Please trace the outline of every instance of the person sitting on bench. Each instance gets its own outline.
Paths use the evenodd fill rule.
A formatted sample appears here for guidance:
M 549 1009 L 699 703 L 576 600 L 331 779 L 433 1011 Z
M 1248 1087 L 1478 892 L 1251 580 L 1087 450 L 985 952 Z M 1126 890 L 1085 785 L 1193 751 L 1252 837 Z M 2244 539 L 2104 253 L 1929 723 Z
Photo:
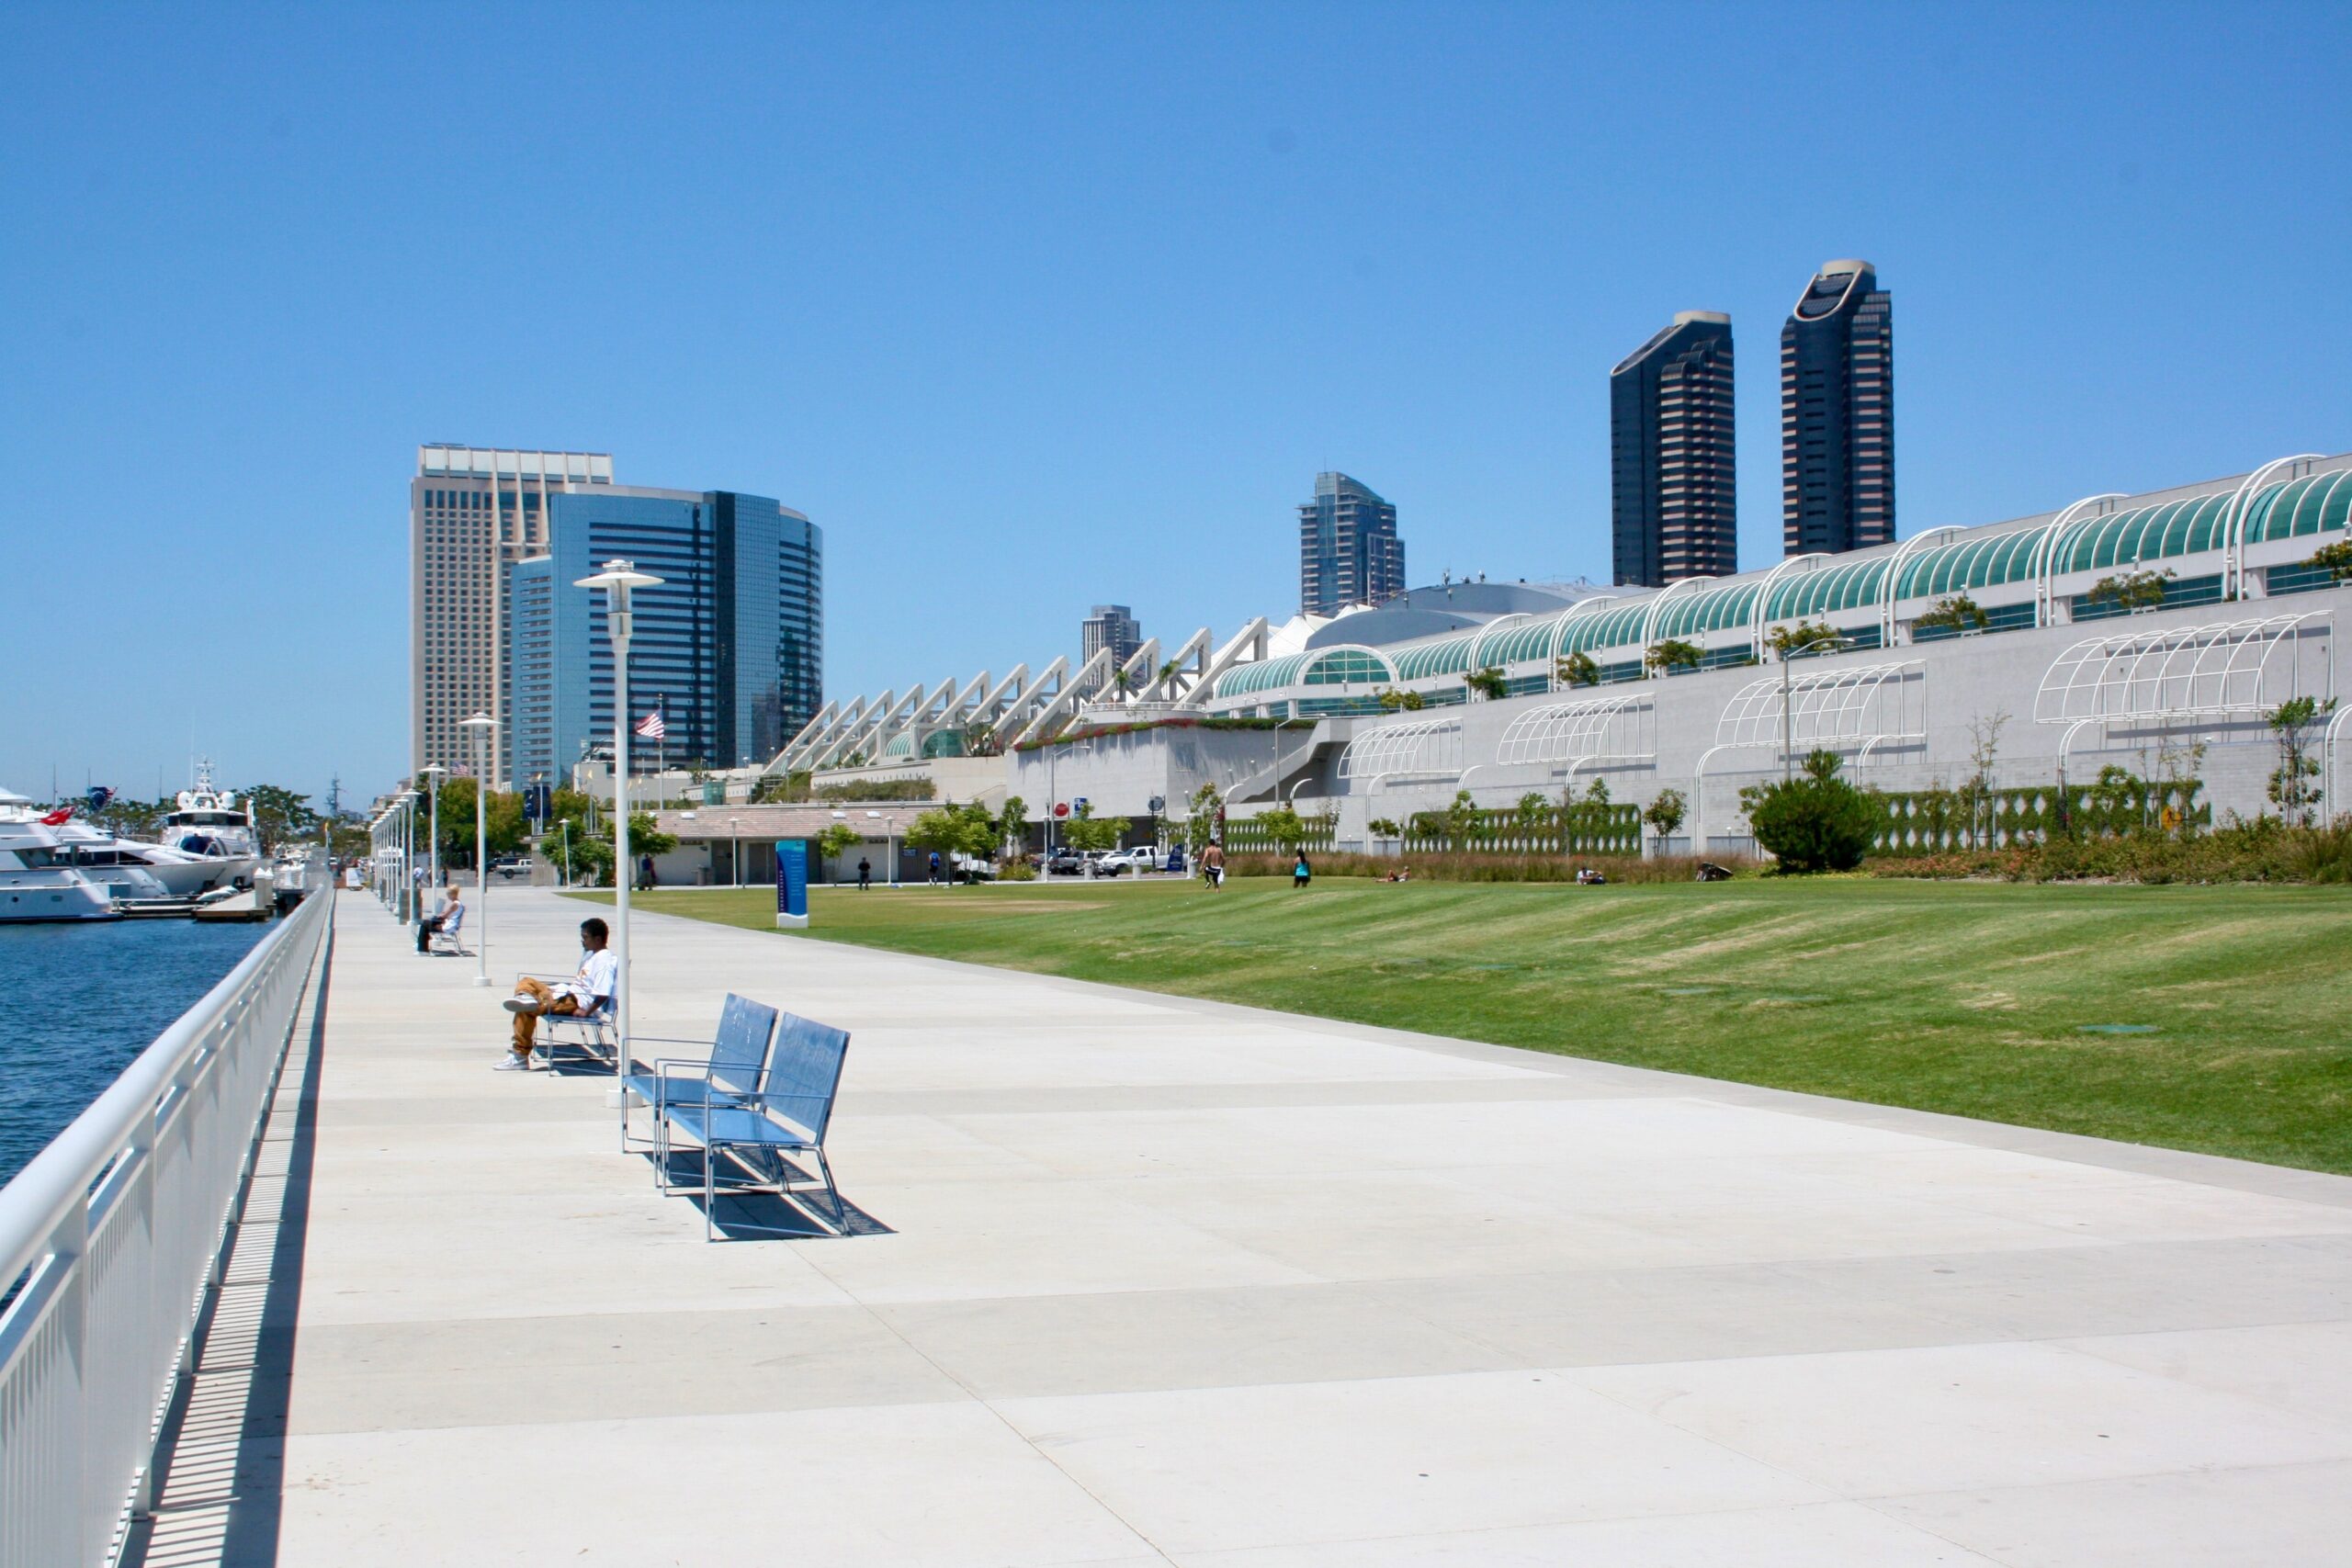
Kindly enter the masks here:
M 418 919 L 416 932 L 416 950 L 420 955 L 428 953 L 432 937 L 446 929 L 454 931 L 462 925 L 465 911 L 458 885 L 452 883 L 447 889 L 437 913 L 431 917 Z
M 527 975 L 518 981 L 515 994 L 505 1000 L 503 1005 L 514 1016 L 512 1048 L 497 1065 L 497 1070 L 528 1070 L 539 1016 L 571 1016 L 584 1013 L 610 999 L 616 983 L 616 962 L 606 947 L 608 930 L 603 919 L 592 917 L 582 923 L 580 930 L 583 951 L 580 966 L 572 977 L 554 987 Z

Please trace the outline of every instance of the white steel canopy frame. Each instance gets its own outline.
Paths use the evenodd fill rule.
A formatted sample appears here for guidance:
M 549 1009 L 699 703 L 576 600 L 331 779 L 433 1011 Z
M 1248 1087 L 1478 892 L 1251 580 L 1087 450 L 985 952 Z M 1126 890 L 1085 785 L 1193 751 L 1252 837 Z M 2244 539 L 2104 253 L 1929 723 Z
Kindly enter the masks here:
M 1502 767 L 1567 763 L 1571 771 L 1579 765 L 1606 761 L 1655 761 L 1654 705 L 1647 695 L 1623 694 L 1539 707 L 1512 719 L 1498 743 L 1494 765 Z
M 2324 613 L 2215 624 L 2087 639 L 2067 648 L 2049 667 L 2035 695 L 2035 722 L 2052 725 L 2258 715 L 2306 692 L 2298 651 L 2308 628 L 2323 637 L 2332 629 Z
M 1924 664 L 1915 660 L 1819 671 L 1751 681 L 1734 695 L 1719 719 L 1715 749 L 1787 745 L 1792 751 L 1859 746 L 1864 752 L 1880 742 L 1925 739 Z
M 1395 775 L 1459 776 L 1463 767 L 1462 723 L 1458 716 L 1385 726 L 1358 735 L 1349 741 L 1338 762 L 1338 778 L 1366 783 Z

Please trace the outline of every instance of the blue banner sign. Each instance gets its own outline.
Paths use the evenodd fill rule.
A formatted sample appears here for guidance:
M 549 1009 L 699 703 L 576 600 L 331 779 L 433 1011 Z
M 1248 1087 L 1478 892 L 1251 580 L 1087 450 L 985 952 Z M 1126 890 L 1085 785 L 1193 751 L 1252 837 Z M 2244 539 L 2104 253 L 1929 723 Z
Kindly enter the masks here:
M 804 840 L 777 840 L 775 847 L 776 920 L 779 928 L 805 927 L 808 923 L 808 846 Z

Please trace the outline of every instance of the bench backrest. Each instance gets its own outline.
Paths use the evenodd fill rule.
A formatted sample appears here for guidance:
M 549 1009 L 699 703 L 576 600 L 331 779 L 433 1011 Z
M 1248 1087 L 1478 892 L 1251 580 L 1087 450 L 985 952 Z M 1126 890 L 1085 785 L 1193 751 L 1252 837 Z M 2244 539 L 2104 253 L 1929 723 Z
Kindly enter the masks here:
M 764 1088 L 768 1094 L 804 1097 L 812 1103 L 789 1108 L 794 1120 L 806 1126 L 814 1141 L 822 1144 L 850 1036 L 846 1032 L 786 1013 L 782 1021 Z
M 734 1093 L 756 1093 L 770 1060 L 779 1013 L 776 1009 L 730 992 L 726 998 L 712 1050 L 708 1077 L 714 1086 Z

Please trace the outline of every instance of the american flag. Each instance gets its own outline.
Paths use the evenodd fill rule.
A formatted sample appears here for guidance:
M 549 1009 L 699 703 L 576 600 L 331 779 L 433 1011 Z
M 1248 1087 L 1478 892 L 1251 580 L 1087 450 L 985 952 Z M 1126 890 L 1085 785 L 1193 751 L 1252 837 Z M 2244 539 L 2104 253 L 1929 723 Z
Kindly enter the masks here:
M 660 710 L 649 712 L 635 727 L 635 733 L 640 737 L 659 740 L 666 737 L 666 726 Z

